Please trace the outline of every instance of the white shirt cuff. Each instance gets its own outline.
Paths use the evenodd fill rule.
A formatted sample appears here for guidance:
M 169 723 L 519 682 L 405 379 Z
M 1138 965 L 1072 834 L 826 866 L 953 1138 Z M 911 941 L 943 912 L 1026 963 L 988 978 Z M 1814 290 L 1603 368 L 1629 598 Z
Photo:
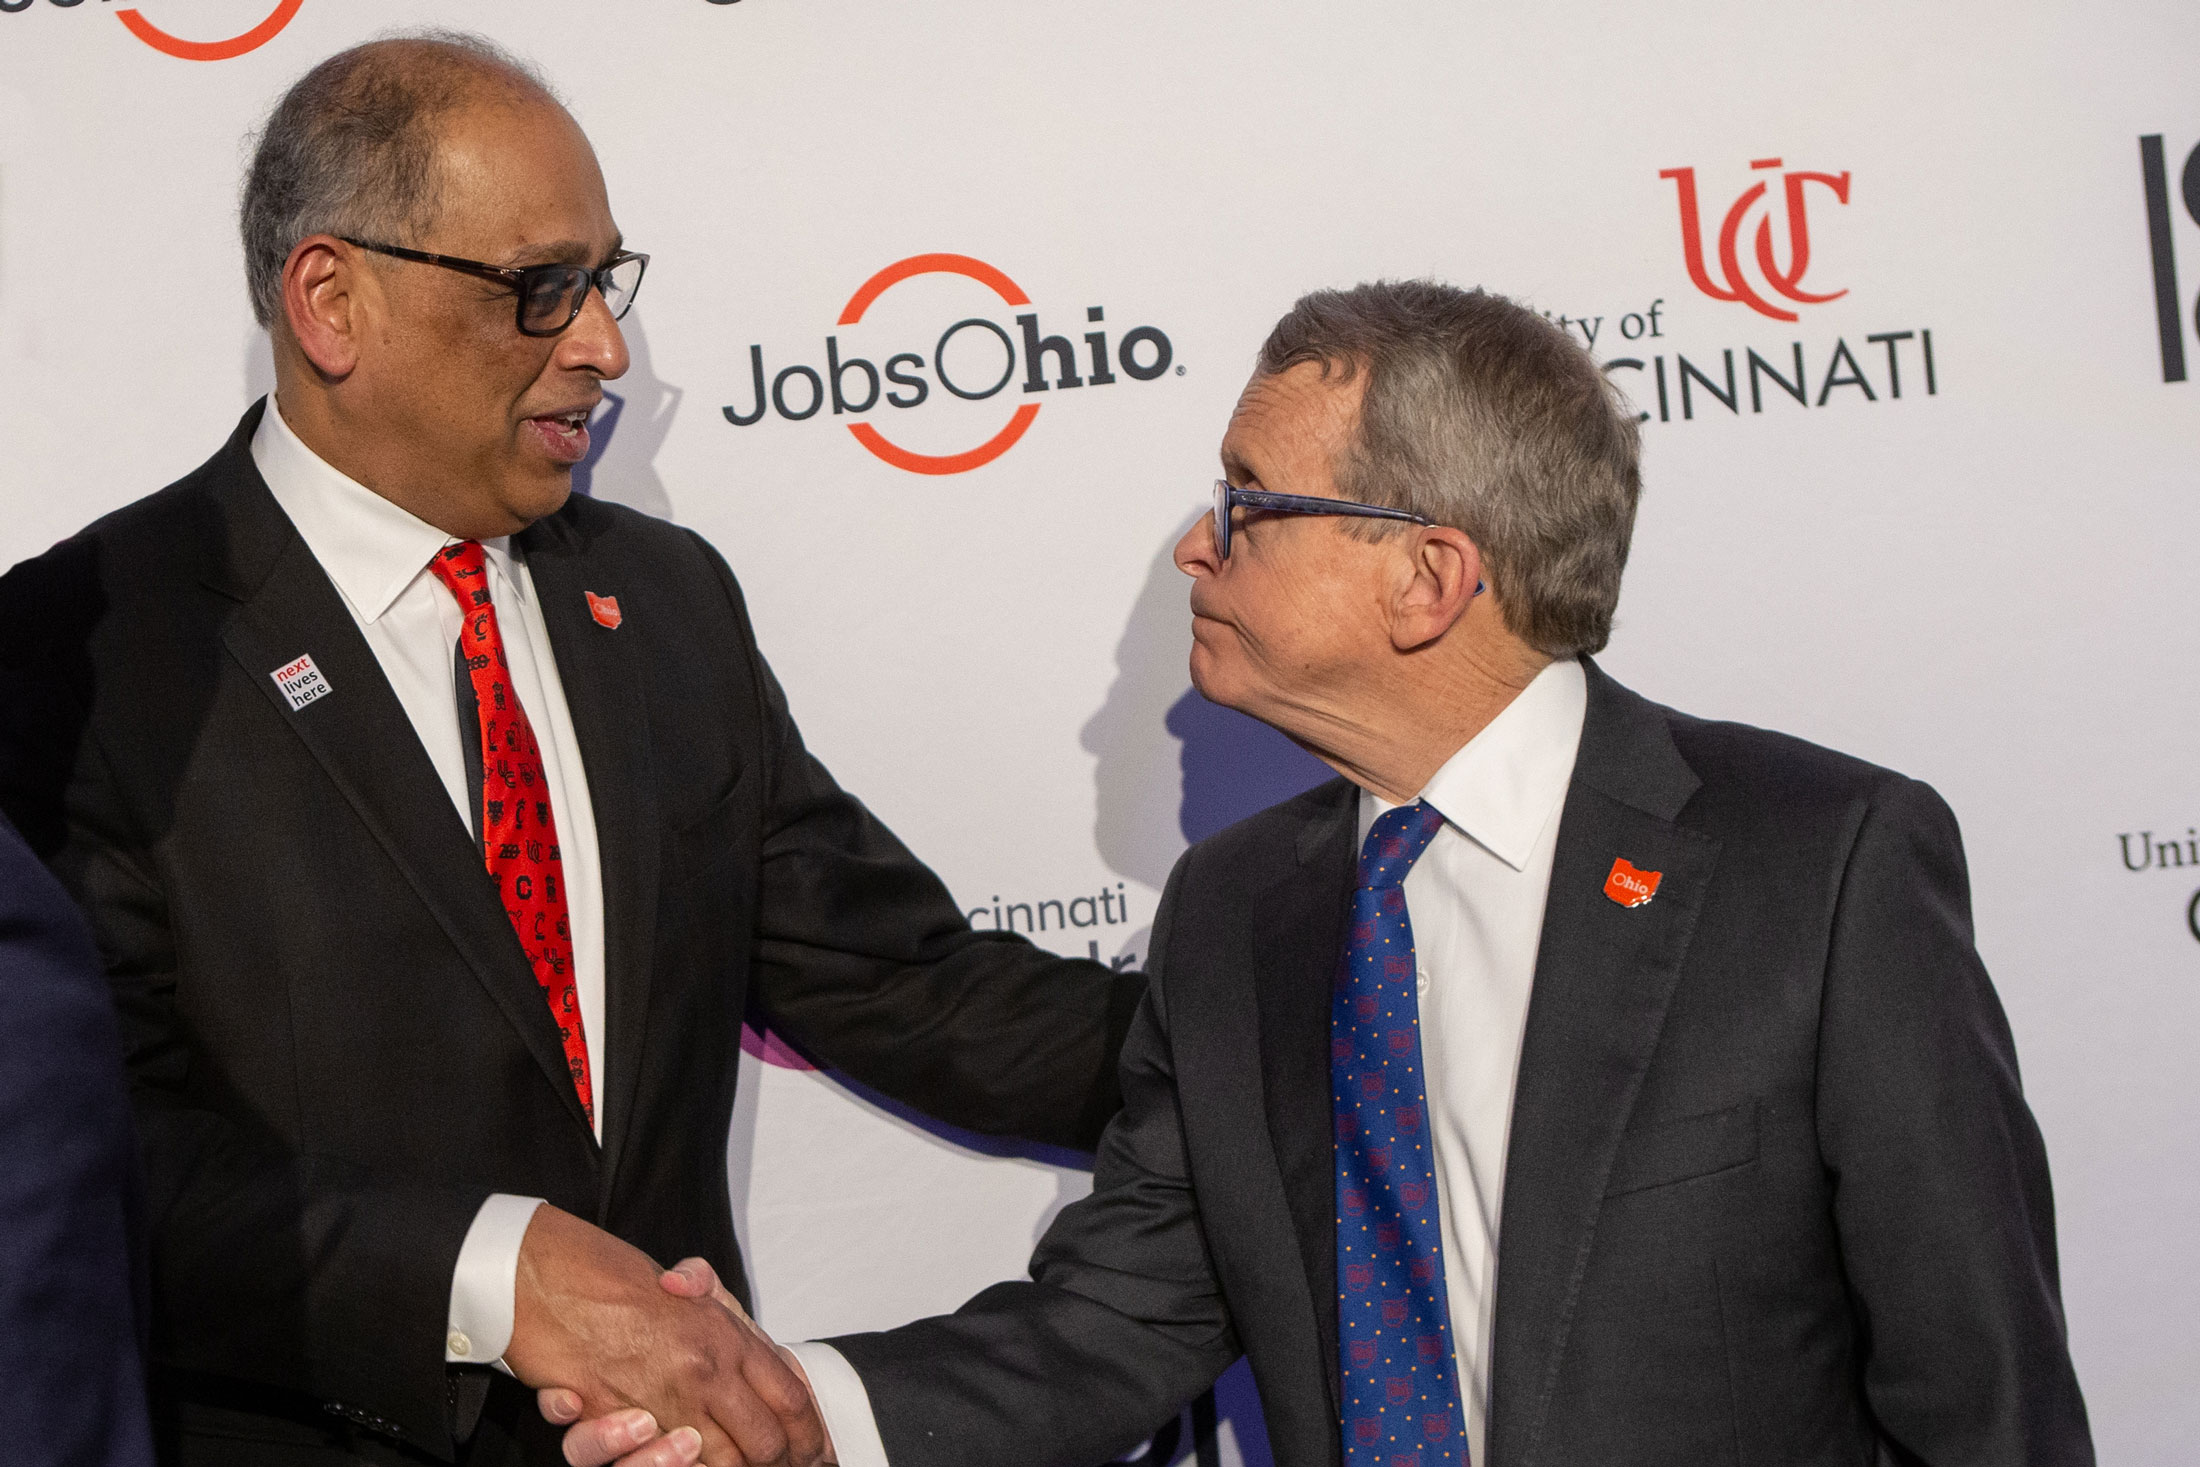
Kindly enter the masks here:
M 859 1374 L 834 1347 L 819 1341 L 806 1341 L 788 1345 L 802 1364 L 831 1441 L 839 1467 L 890 1467 L 866 1390 Z
M 502 1356 L 509 1345 L 514 1325 L 517 1268 L 524 1234 L 543 1199 L 497 1193 L 488 1197 L 479 1209 L 460 1250 L 451 1283 L 445 1363 L 502 1366 Z

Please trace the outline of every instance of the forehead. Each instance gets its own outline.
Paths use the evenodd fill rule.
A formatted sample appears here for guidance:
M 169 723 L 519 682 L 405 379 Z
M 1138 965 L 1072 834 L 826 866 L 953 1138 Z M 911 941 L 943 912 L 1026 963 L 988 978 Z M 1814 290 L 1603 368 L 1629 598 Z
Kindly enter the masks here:
M 1221 447 L 1224 471 L 1238 483 L 1250 478 L 1278 492 L 1327 493 L 1335 457 L 1351 443 L 1367 378 L 1364 369 L 1346 380 L 1333 367 L 1325 378 L 1319 363 L 1300 363 L 1275 376 L 1255 374 L 1244 389 L 1231 416 Z
M 546 100 L 497 100 L 474 102 L 450 114 L 439 130 L 437 159 L 440 176 L 436 236 L 457 253 L 461 233 L 467 248 L 485 250 L 484 258 L 503 260 L 522 254 L 551 259 L 560 253 L 542 248 L 557 243 L 586 247 L 581 253 L 600 253 L 616 236 L 603 179 L 589 140 L 563 108 Z

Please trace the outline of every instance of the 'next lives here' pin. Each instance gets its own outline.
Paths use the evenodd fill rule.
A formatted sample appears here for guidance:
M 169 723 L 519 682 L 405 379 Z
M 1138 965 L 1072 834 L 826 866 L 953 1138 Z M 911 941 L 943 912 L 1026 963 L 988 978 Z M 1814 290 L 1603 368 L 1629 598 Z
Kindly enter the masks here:
M 288 700 L 294 712 L 333 692 L 332 686 L 316 666 L 309 654 L 301 656 L 270 673 L 270 677 Z

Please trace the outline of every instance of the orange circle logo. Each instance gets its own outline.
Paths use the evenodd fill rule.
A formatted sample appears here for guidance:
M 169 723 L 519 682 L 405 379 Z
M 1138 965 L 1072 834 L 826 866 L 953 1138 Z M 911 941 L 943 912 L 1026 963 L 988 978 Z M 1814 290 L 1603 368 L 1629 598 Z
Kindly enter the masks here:
M 916 275 L 932 273 L 960 274 L 986 285 L 1011 306 L 1029 305 L 1029 296 L 1002 271 L 982 261 L 960 254 L 934 253 L 909 257 L 879 271 L 853 294 L 837 320 L 843 326 L 858 324 L 869 307 L 889 288 Z M 849 431 L 865 448 L 888 464 L 912 472 L 937 475 L 955 474 L 974 469 L 999 458 L 1023 436 L 1039 412 L 1039 404 L 1029 403 L 1020 406 L 1001 430 L 979 447 L 954 455 L 922 455 L 895 444 L 869 423 L 850 424 Z
M 211 41 L 193 41 L 172 35 L 151 22 L 135 7 L 116 12 L 117 16 L 132 34 L 149 46 L 170 56 L 191 61 L 216 61 L 230 59 L 250 52 L 265 44 L 286 27 L 302 7 L 303 0 L 279 0 L 269 15 L 251 28 L 233 37 Z

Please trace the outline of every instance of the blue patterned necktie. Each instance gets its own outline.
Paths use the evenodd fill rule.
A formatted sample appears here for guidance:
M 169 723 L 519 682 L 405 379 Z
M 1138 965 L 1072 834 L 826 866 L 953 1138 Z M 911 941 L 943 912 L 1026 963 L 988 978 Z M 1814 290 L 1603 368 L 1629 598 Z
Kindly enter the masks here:
M 1402 882 L 1444 821 L 1435 807 L 1420 802 L 1388 811 L 1375 820 L 1361 852 L 1348 939 L 1342 952 L 1332 1000 L 1331 1075 L 1335 1123 L 1339 1348 L 1343 1390 L 1342 1438 L 1344 1467 L 1465 1467 L 1468 1457 L 1462 1401 L 1447 1308 L 1438 1205 L 1418 1021 L 1417 962 Z

